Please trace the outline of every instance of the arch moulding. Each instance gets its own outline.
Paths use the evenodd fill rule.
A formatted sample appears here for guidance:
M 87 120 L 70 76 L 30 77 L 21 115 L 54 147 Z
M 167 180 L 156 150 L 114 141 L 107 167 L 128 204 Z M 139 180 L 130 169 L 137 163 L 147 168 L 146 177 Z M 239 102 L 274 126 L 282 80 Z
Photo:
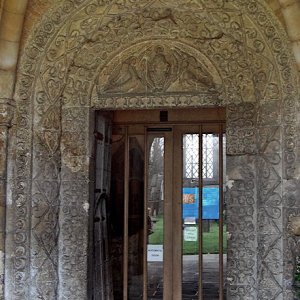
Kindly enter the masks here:
M 123 109 L 219 106 L 227 106 L 227 178 L 230 183 L 227 194 L 229 240 L 227 285 L 228 299 L 292 299 L 292 268 L 298 241 L 287 230 L 288 216 L 300 213 L 300 204 L 296 201 L 297 183 L 295 175 L 296 105 L 298 100 L 297 73 L 285 33 L 267 8 L 256 1 L 143 1 L 64 0 L 51 10 L 29 40 L 20 64 L 20 75 L 15 96 L 17 105 L 14 177 L 8 209 L 7 222 L 6 292 L 6 299 L 87 299 L 88 247 L 88 226 L 89 212 L 86 208 L 90 201 L 91 117 L 94 109 Z

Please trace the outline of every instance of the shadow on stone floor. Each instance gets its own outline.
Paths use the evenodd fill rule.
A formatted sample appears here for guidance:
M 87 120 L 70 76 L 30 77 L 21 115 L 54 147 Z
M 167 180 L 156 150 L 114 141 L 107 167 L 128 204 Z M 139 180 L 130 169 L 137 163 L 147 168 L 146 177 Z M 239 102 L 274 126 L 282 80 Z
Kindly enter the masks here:
M 203 256 L 204 263 L 203 268 L 203 300 L 219 300 L 219 258 L 218 254 L 208 254 Z M 195 255 L 185 255 L 183 259 L 183 282 L 182 289 L 183 293 L 182 300 L 198 300 L 198 257 Z M 148 300 L 154 300 L 163 299 L 163 262 L 152 262 L 148 264 Z M 130 295 L 130 299 L 134 300 L 141 299 L 141 295 L 134 295 Z M 224 255 L 224 270 L 226 266 L 226 255 Z M 227 298 L 224 290 L 224 300 Z

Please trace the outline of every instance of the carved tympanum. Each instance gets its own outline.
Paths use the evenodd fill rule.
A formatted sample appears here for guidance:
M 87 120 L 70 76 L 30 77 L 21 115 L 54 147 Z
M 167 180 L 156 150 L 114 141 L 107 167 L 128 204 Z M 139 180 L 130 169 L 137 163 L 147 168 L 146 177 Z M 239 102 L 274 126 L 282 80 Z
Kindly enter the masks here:
M 107 95 L 125 93 L 153 93 L 162 92 L 166 93 L 179 92 L 193 92 L 216 93 L 221 84 L 221 79 L 208 59 L 203 56 L 199 51 L 192 51 L 185 45 L 171 41 L 163 43 L 152 41 L 146 43 L 142 43 L 132 48 L 126 50 L 111 61 L 100 73 L 97 84 L 97 92 L 99 97 Z

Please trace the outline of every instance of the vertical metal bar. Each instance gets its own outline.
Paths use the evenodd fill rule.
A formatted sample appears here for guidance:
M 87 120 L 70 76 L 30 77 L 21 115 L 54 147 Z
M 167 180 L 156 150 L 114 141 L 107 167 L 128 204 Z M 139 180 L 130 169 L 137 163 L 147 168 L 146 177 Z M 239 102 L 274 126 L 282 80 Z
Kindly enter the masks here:
M 126 127 L 125 132 L 125 151 L 124 156 L 125 154 L 124 165 L 124 234 L 123 267 L 123 299 L 126 300 L 128 299 L 128 221 L 129 209 L 128 211 L 129 205 L 129 144 L 128 127 Z
M 199 192 L 198 225 L 198 229 L 199 251 L 199 267 L 198 265 L 199 272 L 198 293 L 198 298 L 199 300 L 203 300 L 203 228 L 202 224 L 203 206 L 203 195 L 202 191 L 203 187 L 203 170 L 202 172 L 203 164 L 203 150 L 202 125 L 200 125 L 199 130 Z
M 163 269 L 164 267 L 163 276 L 164 276 L 163 281 L 163 299 L 166 300 L 177 299 L 181 299 L 172 297 L 176 291 L 174 291 L 174 273 L 177 273 L 174 269 L 174 239 L 173 235 L 174 231 L 178 232 L 177 231 L 174 215 L 175 206 L 174 201 L 175 196 L 173 183 L 175 171 L 173 168 L 174 159 L 173 142 L 174 136 L 173 138 L 174 131 L 170 132 L 165 132 L 164 135 L 164 202 L 164 231 L 163 254 Z
M 222 124 L 220 124 L 219 129 L 219 299 L 222 300 L 224 296 L 224 278 L 223 253 L 223 208 L 224 210 L 223 203 L 223 128 Z
M 144 135 L 144 188 L 144 224 L 143 245 L 143 300 L 147 300 L 148 278 L 147 252 L 148 240 L 148 170 L 149 166 L 148 147 L 148 142 L 147 129 L 145 126 Z
M 90 236 L 90 241 L 89 246 L 90 250 L 89 261 L 89 268 L 92 272 L 91 274 L 89 273 L 91 279 L 91 283 L 89 280 L 88 283 L 89 283 L 88 288 L 91 292 L 92 297 L 96 298 L 97 288 L 96 290 L 97 284 L 97 278 L 95 255 L 95 241 L 94 222 L 94 218 L 92 217 L 89 222 L 89 229 L 92 234 Z M 95 132 L 97 131 L 98 125 L 98 113 L 96 110 L 94 113 L 94 153 L 93 151 L 94 159 L 90 161 L 94 163 L 93 170 L 94 177 L 93 180 L 94 185 L 93 188 L 95 189 L 95 193 L 91 200 L 91 212 L 93 216 L 95 213 L 96 196 L 97 182 L 98 172 L 97 168 L 98 160 L 97 153 L 98 146 L 98 142 L 95 136 Z
M 182 235 L 182 195 L 183 173 L 183 154 L 182 156 L 183 145 L 182 141 L 183 137 L 182 131 L 176 125 L 173 129 L 173 165 L 172 163 L 173 171 L 173 188 L 172 211 L 172 224 L 173 246 L 173 299 L 182 299 L 182 268 L 183 270 L 182 261 L 182 242 L 183 244 Z

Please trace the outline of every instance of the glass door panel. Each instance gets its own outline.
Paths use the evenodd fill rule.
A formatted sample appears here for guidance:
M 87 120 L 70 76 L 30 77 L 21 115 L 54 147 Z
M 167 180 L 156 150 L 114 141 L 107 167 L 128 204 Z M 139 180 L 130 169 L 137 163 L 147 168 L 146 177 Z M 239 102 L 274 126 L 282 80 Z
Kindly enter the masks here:
M 126 136 L 123 130 L 119 132 L 113 132 L 112 141 L 111 180 L 111 185 L 109 206 L 110 216 L 110 255 L 112 263 L 112 270 L 113 292 L 114 300 L 123 299 L 123 292 L 124 270 L 123 268 L 124 246 L 124 190 L 125 152 Z
M 129 135 L 129 175 L 128 182 L 129 186 L 128 209 L 128 285 L 128 291 L 129 299 L 142 299 L 143 291 L 143 270 L 144 220 L 144 158 L 145 154 L 144 147 L 145 139 L 144 135 Z
M 199 268 L 199 220 L 202 220 L 199 217 L 199 154 L 200 150 L 199 145 L 199 133 L 194 134 L 183 134 L 182 139 L 183 144 L 182 153 L 183 169 L 182 180 L 182 228 L 183 232 L 182 255 L 182 266 L 183 270 L 182 277 L 182 299 L 197 299 L 198 295 Z
M 164 171 L 164 157 L 165 141 L 164 137 L 157 137 L 150 135 L 148 138 L 148 163 L 147 178 L 148 182 L 147 189 L 147 280 L 147 285 L 148 299 L 163 299 L 163 295 L 164 251 Z
M 216 128 L 217 133 L 203 133 L 203 127 L 199 126 L 196 128 L 181 128 L 177 130 L 181 133 L 182 145 L 182 213 L 181 217 L 182 221 L 182 295 L 182 299 L 199 299 L 210 300 L 225 299 L 224 284 L 224 270 L 226 266 L 226 258 L 223 254 L 226 250 L 227 241 L 223 199 L 223 193 L 224 151 L 222 127 L 220 126 Z
M 202 213 L 202 221 L 203 243 L 202 251 L 203 261 L 203 298 L 208 299 L 215 300 L 219 299 L 220 276 L 219 267 L 220 267 L 219 260 L 219 251 L 221 246 L 220 233 L 220 199 L 219 170 L 219 137 L 218 133 L 212 133 L 206 134 L 202 134 Z
M 221 125 L 184 125 L 174 124 L 168 128 L 134 123 L 130 119 L 128 125 L 117 124 L 112 136 L 111 188 L 109 206 L 111 223 L 110 228 L 110 245 L 114 296 L 115 300 L 158 299 L 165 300 L 196 299 L 209 300 L 224 299 L 224 270 L 226 266 L 226 225 L 225 206 L 223 202 L 224 157 L 225 139 Z

